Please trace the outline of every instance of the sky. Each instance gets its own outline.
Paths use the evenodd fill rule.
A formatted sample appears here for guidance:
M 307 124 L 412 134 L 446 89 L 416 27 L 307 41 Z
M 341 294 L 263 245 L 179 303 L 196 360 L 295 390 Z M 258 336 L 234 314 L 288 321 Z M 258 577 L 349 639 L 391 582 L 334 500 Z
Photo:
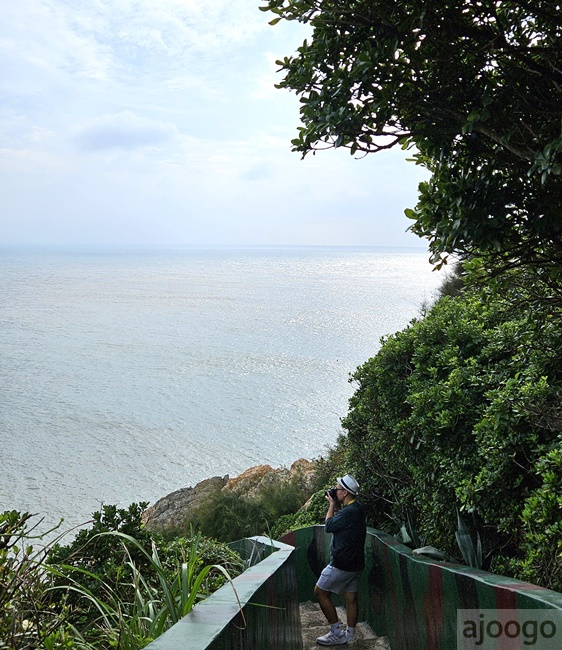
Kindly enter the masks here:
M 299 100 L 294 94 L 273 87 L 282 79 L 275 61 L 294 52 L 308 34 L 307 26 L 283 22 L 270 26 L 273 16 L 258 10 L 260 0 L 0 0 L 0 244 L 327 245 L 426 246 L 426 242 L 406 231 L 410 223 L 402 211 L 416 204 L 417 184 L 427 176 L 398 150 L 356 159 L 346 150 L 328 150 L 302 159 L 289 145 L 299 126 Z

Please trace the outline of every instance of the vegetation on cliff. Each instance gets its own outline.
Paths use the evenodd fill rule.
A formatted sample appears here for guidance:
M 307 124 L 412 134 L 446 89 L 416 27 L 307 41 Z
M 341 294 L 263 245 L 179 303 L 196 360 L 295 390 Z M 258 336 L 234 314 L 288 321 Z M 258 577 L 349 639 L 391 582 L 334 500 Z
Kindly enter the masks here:
M 44 545 L 31 515 L 10 511 L 0 514 L 0 647 L 12 650 L 43 648 L 50 650 L 66 648 L 136 650 L 142 648 L 190 611 L 197 602 L 243 570 L 243 563 L 238 555 L 223 545 L 198 534 L 166 541 L 160 536 L 147 530 L 141 523 L 141 514 L 146 504 L 133 504 L 126 510 L 107 505 L 94 515 L 92 526 L 80 531 L 69 545 L 54 542 Z
M 470 519 L 479 531 L 485 550 L 494 554 L 492 569 L 559 590 L 562 586 L 562 532 L 562 492 L 560 488 L 562 441 L 562 330 L 559 326 L 560 312 L 532 310 L 524 272 L 515 270 L 498 282 L 495 290 L 469 289 L 454 297 L 442 297 L 423 318 L 385 339 L 379 353 L 358 369 L 352 378 L 357 388 L 342 426 L 348 431 L 344 444 L 350 469 L 355 472 L 369 500 L 370 517 L 380 526 L 390 517 L 415 520 L 419 533 L 431 544 L 455 554 L 456 507 Z

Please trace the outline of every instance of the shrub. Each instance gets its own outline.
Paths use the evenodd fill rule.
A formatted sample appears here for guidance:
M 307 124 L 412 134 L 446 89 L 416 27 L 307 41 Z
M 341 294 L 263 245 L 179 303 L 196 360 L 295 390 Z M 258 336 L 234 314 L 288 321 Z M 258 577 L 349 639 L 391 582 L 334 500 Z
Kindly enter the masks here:
M 49 544 L 38 544 L 50 531 L 41 535 L 34 532 L 35 526 L 30 526 L 31 514 L 11 511 L 0 514 L 0 646 L 16 650 L 43 647 L 47 650 L 79 647 L 83 650 L 116 648 L 135 650 L 143 647 L 186 613 L 197 602 L 243 570 L 244 566 L 239 555 L 222 544 L 199 535 L 167 541 L 145 530 L 140 521 L 144 504 L 132 504 L 127 510 L 108 505 L 93 515 L 93 526 L 79 532 L 71 543 L 65 546 L 60 544 L 61 537 Z
M 80 583 L 95 599 L 86 602 L 81 594 L 69 593 L 67 597 L 69 603 L 75 605 L 79 600 L 83 616 L 89 619 L 98 615 L 95 598 L 103 599 L 109 591 L 126 603 L 134 600 L 136 587 L 131 578 L 131 565 L 140 572 L 149 587 L 158 588 L 159 579 L 151 555 L 146 549 L 156 548 L 163 567 L 170 579 L 177 573 L 178 567 L 190 555 L 193 544 L 197 545 L 197 557 L 194 561 L 197 571 L 206 565 L 224 565 L 232 575 L 237 575 L 242 569 L 241 560 L 237 554 L 215 540 L 195 536 L 181 537 L 167 541 L 159 535 L 150 531 L 143 526 L 141 519 L 146 503 L 133 503 L 126 509 L 120 509 L 113 505 L 104 505 L 101 511 L 93 513 L 93 524 L 88 528 L 80 531 L 68 546 L 55 545 L 48 557 L 48 563 L 61 567 L 55 584 L 64 584 L 80 572 Z M 207 594 L 224 583 L 225 577 L 215 571 L 210 573 L 206 581 L 201 586 L 202 593 Z
M 258 489 L 250 495 L 227 489 L 217 490 L 209 494 L 201 506 L 184 521 L 177 534 L 191 527 L 210 537 L 226 542 L 256 535 L 266 535 L 275 537 L 272 531 L 277 530 L 276 522 L 281 518 L 299 510 L 310 495 L 309 489 L 302 477 L 296 475 L 290 480 L 274 477 L 260 485 Z
M 507 563 L 510 571 L 518 574 L 523 579 L 562 592 L 562 441 L 537 463 L 537 471 L 543 483 L 526 500 L 521 516 L 524 532 L 520 556 Z
M 43 536 L 35 531 L 40 522 L 32 523 L 33 515 L 12 510 L 0 513 L 0 646 L 17 650 L 21 648 L 35 648 L 40 644 L 42 639 L 54 633 L 64 623 L 64 608 L 54 608 L 50 602 L 45 590 L 50 583 L 48 573 L 44 568 L 44 561 L 48 551 L 41 542 Z
M 351 379 L 358 385 L 343 423 L 348 435 L 341 444 L 347 455 L 347 464 L 362 485 L 371 522 L 378 527 L 392 515 L 403 520 L 409 512 L 416 521 L 423 538 L 452 555 L 458 552 L 455 542 L 456 505 L 464 512 L 478 513 L 485 555 L 493 548 L 505 558 L 520 559 L 534 540 L 533 573 L 543 585 L 553 561 L 552 546 L 559 533 L 553 520 L 542 533 L 531 533 L 533 516 L 554 517 L 551 486 L 547 495 L 544 471 L 556 461 L 551 455 L 560 431 L 560 396 L 562 392 L 562 333 L 552 313 L 536 311 L 525 290 L 526 278 L 515 272 L 500 288 L 466 291 L 461 296 L 441 298 L 422 320 L 413 321 L 406 329 L 384 339 L 379 353 L 358 369 Z M 518 576 L 527 575 L 519 563 Z
M 271 538 L 278 539 L 290 531 L 298 528 L 322 524 L 324 523 L 327 507 L 327 503 L 325 497 L 325 488 L 314 494 L 304 506 L 296 512 L 284 515 L 278 518 L 272 527 L 270 532 Z

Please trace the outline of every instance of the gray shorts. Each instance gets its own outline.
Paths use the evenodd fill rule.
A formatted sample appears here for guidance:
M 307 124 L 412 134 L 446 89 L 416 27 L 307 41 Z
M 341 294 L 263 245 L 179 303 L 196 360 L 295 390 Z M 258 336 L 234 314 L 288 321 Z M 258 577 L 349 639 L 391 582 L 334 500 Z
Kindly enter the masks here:
M 344 571 L 336 568 L 329 564 L 322 572 L 316 584 L 321 589 L 338 594 L 343 591 L 350 592 L 358 592 L 359 588 L 359 579 L 361 571 L 356 572 Z

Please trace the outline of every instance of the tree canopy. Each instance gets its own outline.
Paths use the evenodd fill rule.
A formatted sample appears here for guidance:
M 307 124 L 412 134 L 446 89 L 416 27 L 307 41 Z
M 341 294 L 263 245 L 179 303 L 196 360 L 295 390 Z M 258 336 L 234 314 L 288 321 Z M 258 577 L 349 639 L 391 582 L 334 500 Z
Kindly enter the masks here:
M 310 23 L 314 33 L 294 54 L 278 62 L 285 76 L 277 86 L 294 91 L 300 96 L 302 125 L 292 144 L 302 154 L 328 147 L 348 147 L 352 154 L 376 152 L 396 146 L 412 148 L 414 160 L 432 173 L 430 180 L 420 184 L 418 206 L 405 212 L 413 219 L 412 232 L 429 239 L 433 262 L 438 263 L 446 254 L 491 255 L 505 263 L 538 266 L 557 277 L 562 259 L 562 8 L 557 0 L 325 0 L 269 0 L 262 9 L 277 15 L 271 23 L 284 19 Z

